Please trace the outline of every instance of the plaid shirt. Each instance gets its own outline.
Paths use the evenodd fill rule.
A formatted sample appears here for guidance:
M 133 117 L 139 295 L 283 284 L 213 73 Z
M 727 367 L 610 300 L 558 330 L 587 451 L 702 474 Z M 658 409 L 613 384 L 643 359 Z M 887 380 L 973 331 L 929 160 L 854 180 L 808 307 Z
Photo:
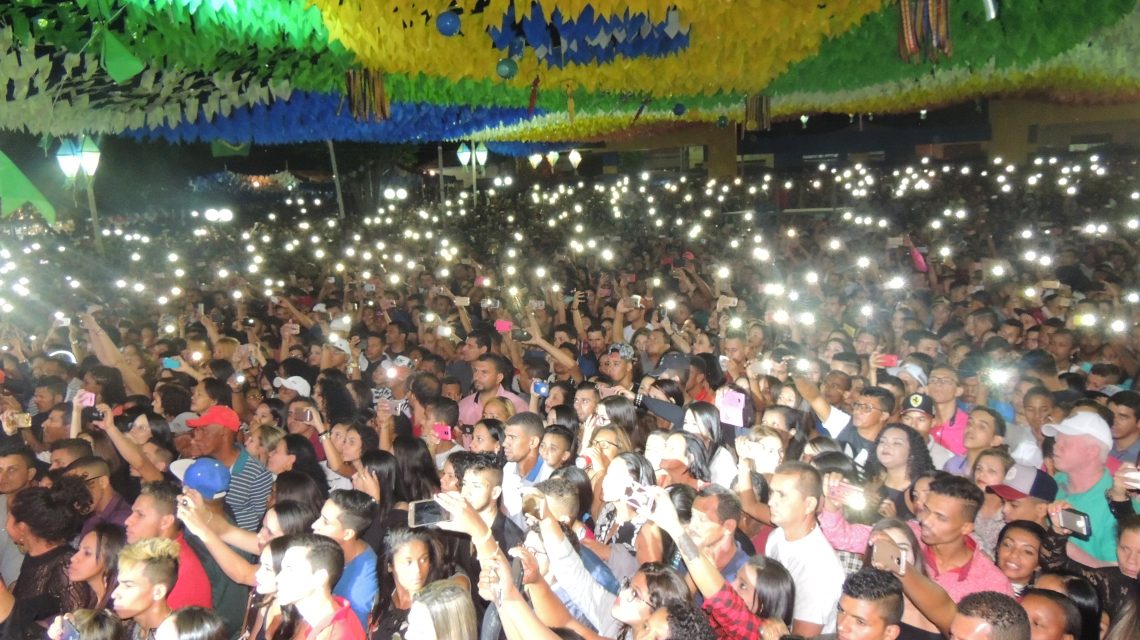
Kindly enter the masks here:
M 763 622 L 748 607 L 727 581 L 716 594 L 704 600 L 702 607 L 707 614 L 718 639 L 739 640 L 753 640 L 759 637 Z

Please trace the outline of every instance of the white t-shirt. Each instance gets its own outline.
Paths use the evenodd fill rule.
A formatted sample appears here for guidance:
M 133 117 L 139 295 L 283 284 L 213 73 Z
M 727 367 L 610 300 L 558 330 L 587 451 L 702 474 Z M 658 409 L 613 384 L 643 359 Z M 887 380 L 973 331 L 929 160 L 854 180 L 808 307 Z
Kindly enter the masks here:
M 711 478 L 711 482 L 726 488 L 733 488 L 738 472 L 738 466 L 736 462 L 728 451 L 720 446 L 717 450 L 709 464 Z
M 769 535 L 765 550 L 765 555 L 778 561 L 786 568 L 793 579 L 796 594 L 793 618 L 802 622 L 822 625 L 821 633 L 833 633 L 836 629 L 836 609 L 846 575 L 838 557 L 817 525 L 807 536 L 793 542 L 787 541 L 783 528 L 778 528 Z
M 1043 463 L 1043 455 L 1029 426 L 1015 423 L 1007 423 L 1005 442 L 1009 449 L 1011 456 L 1017 463 L 1036 468 L 1040 468 Z
M 851 423 L 851 415 L 841 410 L 836 407 L 832 406 L 827 419 L 822 421 L 823 428 L 832 439 L 837 438 L 842 431 Z
M 955 454 L 932 438 L 927 441 L 927 447 L 930 453 L 935 469 L 943 469 L 947 463 Z

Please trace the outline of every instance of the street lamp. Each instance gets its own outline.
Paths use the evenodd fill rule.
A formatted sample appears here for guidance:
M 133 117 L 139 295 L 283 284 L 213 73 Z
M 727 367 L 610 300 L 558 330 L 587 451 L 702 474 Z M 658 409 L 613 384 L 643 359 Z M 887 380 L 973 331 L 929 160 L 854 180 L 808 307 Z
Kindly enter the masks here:
M 582 159 L 582 154 L 576 149 L 572 149 L 568 155 L 568 159 L 577 174 L 577 170 Z
M 478 167 L 483 166 L 487 163 L 489 154 L 487 147 L 481 142 L 474 146 L 474 150 L 465 142 L 458 147 L 457 156 L 461 164 L 466 168 L 470 163 L 472 175 L 472 180 L 473 206 L 477 205 L 478 197 L 477 183 L 478 175 Z
M 546 158 L 549 162 L 553 170 L 560 156 L 559 152 L 552 150 L 546 154 Z
M 102 255 L 103 249 L 93 188 L 94 184 L 94 176 L 101 158 L 101 153 L 95 142 L 89 136 L 84 136 L 82 140 L 64 140 L 56 154 L 57 160 L 62 171 L 70 181 L 83 174 L 93 230 L 93 236 L 97 252 Z
M 543 156 L 538 153 L 534 153 L 528 157 L 528 160 L 533 169 L 537 169 L 538 165 L 543 161 Z

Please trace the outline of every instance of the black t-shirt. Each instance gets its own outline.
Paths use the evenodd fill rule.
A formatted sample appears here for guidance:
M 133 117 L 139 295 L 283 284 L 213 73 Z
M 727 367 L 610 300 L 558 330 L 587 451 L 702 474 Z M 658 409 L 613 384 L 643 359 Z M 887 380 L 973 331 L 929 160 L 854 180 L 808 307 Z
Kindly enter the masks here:
M 858 470 L 861 474 L 867 462 L 875 453 L 875 441 L 865 439 L 853 424 L 849 424 L 835 439 L 842 447 L 845 454 L 853 460 Z

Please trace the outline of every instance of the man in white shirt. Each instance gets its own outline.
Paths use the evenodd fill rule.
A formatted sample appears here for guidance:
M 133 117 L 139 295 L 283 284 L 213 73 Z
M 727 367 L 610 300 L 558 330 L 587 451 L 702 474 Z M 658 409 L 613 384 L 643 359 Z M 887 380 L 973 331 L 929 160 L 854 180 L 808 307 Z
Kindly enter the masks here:
M 550 477 L 554 469 L 544 463 L 539 453 L 539 448 L 544 432 L 543 420 L 538 414 L 531 412 L 521 412 L 510 418 L 504 428 L 504 439 L 502 445 L 507 462 L 503 469 L 502 488 L 502 503 L 507 516 L 521 528 L 526 524 L 522 512 L 522 488 L 531 486 Z
M 771 480 L 769 504 L 772 522 L 779 527 L 768 538 L 765 554 L 783 564 L 794 580 L 797 595 L 794 607 L 792 633 L 806 637 L 815 637 L 823 633 L 834 633 L 836 626 L 836 607 L 846 575 L 835 552 L 819 528 L 816 515 L 822 495 L 822 479 L 818 471 L 808 464 L 796 461 L 785 463 L 776 468 Z

